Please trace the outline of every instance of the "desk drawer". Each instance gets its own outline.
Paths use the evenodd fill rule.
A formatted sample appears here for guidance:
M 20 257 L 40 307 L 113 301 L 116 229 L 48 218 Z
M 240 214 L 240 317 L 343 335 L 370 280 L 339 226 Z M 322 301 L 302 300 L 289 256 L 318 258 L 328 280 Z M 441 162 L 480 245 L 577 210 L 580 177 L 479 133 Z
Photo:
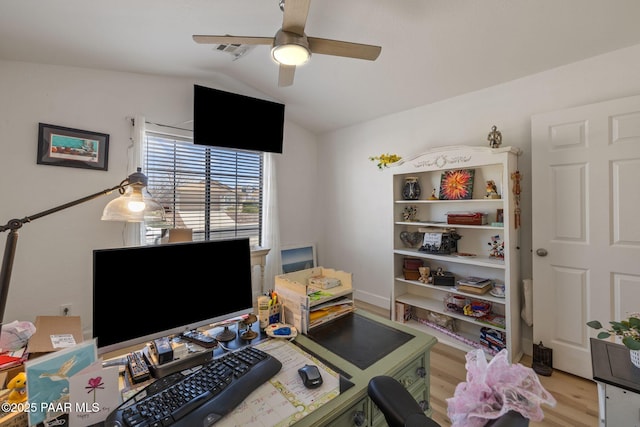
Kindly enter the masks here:
M 376 406 L 367 398 L 363 398 L 343 413 L 337 418 L 333 420 L 328 424 L 332 427 L 362 427 L 371 425 L 369 417 L 369 406 Z M 361 423 L 356 422 L 357 418 Z
M 421 355 L 409 363 L 396 374 L 392 376 L 399 381 L 405 388 L 411 388 L 411 386 L 419 382 L 424 384 L 428 384 L 429 372 L 428 370 L 429 366 L 427 354 L 421 354 Z
M 424 408 L 424 411 L 427 416 L 431 416 L 431 412 L 429 405 L 429 396 L 428 389 L 425 384 L 417 383 L 408 389 L 413 398 Z M 371 410 L 372 426 L 377 427 L 386 426 L 386 421 L 383 414 L 377 406 L 371 401 L 372 412 Z

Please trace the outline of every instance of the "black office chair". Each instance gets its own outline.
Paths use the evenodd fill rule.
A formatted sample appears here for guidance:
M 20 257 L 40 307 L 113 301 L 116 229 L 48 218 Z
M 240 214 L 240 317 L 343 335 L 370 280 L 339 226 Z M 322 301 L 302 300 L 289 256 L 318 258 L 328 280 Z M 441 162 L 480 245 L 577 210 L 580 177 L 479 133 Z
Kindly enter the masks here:
M 384 415 L 389 427 L 440 427 L 440 425 L 425 415 L 423 410 L 413 397 L 398 381 L 391 377 L 382 375 L 372 378 L 368 385 L 368 395 Z M 491 420 L 484 427 L 529 427 L 529 420 L 516 411 L 509 411 L 497 419 Z

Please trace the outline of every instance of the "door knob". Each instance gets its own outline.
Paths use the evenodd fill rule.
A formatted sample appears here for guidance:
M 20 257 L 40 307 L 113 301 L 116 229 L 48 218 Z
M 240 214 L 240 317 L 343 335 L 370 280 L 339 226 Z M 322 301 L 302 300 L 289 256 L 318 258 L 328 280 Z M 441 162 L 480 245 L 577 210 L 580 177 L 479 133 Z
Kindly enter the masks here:
M 547 250 L 543 248 L 540 248 L 536 250 L 536 254 L 539 256 L 543 257 L 547 255 L 549 255 L 548 254 Z

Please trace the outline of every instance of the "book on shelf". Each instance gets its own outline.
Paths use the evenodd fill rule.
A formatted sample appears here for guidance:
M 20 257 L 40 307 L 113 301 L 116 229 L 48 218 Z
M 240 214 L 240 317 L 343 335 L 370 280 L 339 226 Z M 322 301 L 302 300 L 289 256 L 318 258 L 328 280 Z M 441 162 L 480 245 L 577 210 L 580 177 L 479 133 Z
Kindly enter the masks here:
M 498 314 L 490 313 L 482 317 L 475 319 L 479 322 L 498 327 L 502 328 L 506 328 L 506 321 L 505 316 Z
M 487 285 L 491 285 L 492 282 L 491 279 L 485 278 L 475 277 L 471 276 L 473 277 L 468 277 L 462 278 L 457 281 L 458 284 L 467 286 L 476 287 L 483 287 Z
M 480 295 L 484 294 L 492 288 L 492 285 L 490 281 L 489 283 L 484 286 L 481 287 L 464 285 L 459 283 L 456 287 L 459 291 L 472 294 Z

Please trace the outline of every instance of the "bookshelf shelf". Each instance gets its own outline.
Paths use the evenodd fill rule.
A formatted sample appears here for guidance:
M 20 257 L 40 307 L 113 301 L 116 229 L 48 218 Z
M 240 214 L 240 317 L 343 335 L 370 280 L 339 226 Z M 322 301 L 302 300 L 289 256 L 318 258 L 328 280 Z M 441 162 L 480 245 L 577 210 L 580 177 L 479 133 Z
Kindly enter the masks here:
M 391 167 L 393 183 L 393 237 L 392 260 L 393 264 L 392 307 L 392 318 L 433 335 L 443 341 L 465 350 L 483 347 L 490 354 L 495 353 L 495 348 L 487 348 L 485 334 L 488 327 L 504 335 L 504 347 L 508 350 L 510 361 L 518 361 L 523 353 L 520 342 L 520 299 L 518 259 L 518 232 L 513 215 L 515 207 L 512 192 L 511 174 L 516 171 L 517 150 L 510 147 L 493 149 L 486 147 L 457 146 L 433 149 L 412 159 L 402 161 Z M 479 277 L 505 284 L 504 298 L 494 296 L 489 292 L 478 294 L 472 292 L 476 288 L 464 290 L 455 286 L 439 286 L 406 278 L 403 271 L 405 258 L 418 259 L 433 272 L 439 268 L 454 275 L 456 281 L 470 277 Z M 431 188 L 438 195 L 443 172 L 456 169 L 474 169 L 474 185 L 469 199 L 455 200 L 430 200 Z M 425 232 L 425 228 L 453 229 L 461 237 L 452 251 L 433 253 L 420 250 L 421 245 L 407 246 L 408 239 L 402 239 L 401 234 Z M 444 301 L 450 295 L 464 296 L 468 301 L 477 300 L 489 302 L 495 323 L 487 324 L 474 317 L 448 310 Z M 487 225 L 448 224 L 448 213 L 475 212 L 485 214 Z M 407 177 L 416 178 L 423 192 L 420 200 L 404 200 L 402 189 Z M 431 324 L 422 317 L 426 314 L 448 315 L 455 323 L 455 332 Z M 494 181 L 500 195 L 499 199 L 486 198 L 485 182 Z M 501 259 L 491 252 L 491 242 L 496 235 L 504 245 Z M 409 206 L 416 215 L 408 221 L 404 214 Z M 504 326 L 499 325 L 504 319 Z

